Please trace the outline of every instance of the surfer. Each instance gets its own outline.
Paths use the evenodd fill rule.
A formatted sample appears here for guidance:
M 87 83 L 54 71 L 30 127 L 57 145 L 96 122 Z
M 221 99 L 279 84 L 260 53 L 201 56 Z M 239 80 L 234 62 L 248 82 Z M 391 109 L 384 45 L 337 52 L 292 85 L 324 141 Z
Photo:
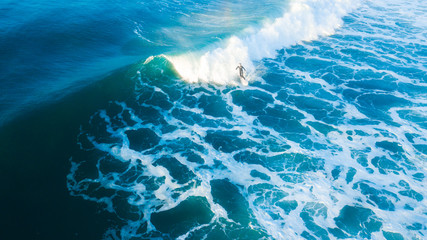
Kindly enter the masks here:
M 244 76 L 244 71 L 246 71 L 246 70 L 242 65 L 240 62 L 239 64 L 236 68 L 236 70 L 239 69 L 239 75 L 242 79 L 243 77 L 243 80 L 246 80 Z

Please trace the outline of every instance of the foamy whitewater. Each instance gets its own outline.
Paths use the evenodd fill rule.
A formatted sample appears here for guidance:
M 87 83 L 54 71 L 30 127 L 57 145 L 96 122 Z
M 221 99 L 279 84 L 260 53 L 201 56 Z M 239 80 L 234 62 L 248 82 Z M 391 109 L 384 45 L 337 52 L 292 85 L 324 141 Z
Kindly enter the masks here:
M 246 68 L 251 78 L 256 78 L 256 69 L 254 62 L 258 61 L 264 58 L 270 58 L 276 56 L 276 51 L 282 48 L 306 41 L 316 40 L 319 36 L 327 36 L 333 34 L 335 29 L 342 25 L 342 17 L 359 5 L 357 0 L 340 0 L 328 1 L 306 0 L 291 0 L 288 5 L 282 17 L 267 21 L 263 25 L 260 29 L 248 28 L 243 31 L 237 36 L 233 36 L 218 45 L 225 45 L 212 49 L 210 45 L 207 50 L 187 53 L 177 56 L 173 56 L 167 57 L 173 64 L 177 71 L 183 79 L 191 83 L 200 82 L 207 82 L 219 84 L 227 84 L 236 85 L 236 75 L 234 66 L 238 63 L 242 63 Z
M 122 224 L 113 226 L 104 235 L 105 239 L 391 239 L 425 239 L 427 218 L 426 186 L 427 162 L 427 6 L 424 1 L 293 0 L 276 6 L 284 11 L 273 19 L 265 18 L 258 24 L 246 26 L 206 46 L 163 53 L 142 61 L 132 71 L 135 84 L 134 94 L 126 101 L 111 101 L 109 108 L 97 110 L 82 128 L 78 138 L 82 153 L 71 157 L 72 168 L 67 178 L 67 185 L 71 195 L 95 202 L 118 217 Z M 238 80 L 236 67 L 239 62 L 247 69 L 248 86 L 242 86 Z M 188 38 L 189 32 L 183 38 L 189 39 L 205 32 L 201 28 Z M 220 31 L 216 27 L 212 39 Z

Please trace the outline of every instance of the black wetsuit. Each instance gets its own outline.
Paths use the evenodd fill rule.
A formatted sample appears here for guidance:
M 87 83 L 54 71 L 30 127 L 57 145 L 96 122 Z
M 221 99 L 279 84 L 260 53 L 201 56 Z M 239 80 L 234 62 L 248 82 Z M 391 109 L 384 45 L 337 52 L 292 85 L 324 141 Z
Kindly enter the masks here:
M 236 70 L 239 69 L 239 73 L 240 77 L 243 77 L 241 78 L 245 79 L 244 75 L 242 74 L 244 74 L 243 70 L 247 71 L 246 70 L 246 69 L 242 66 L 240 65 L 236 67 Z

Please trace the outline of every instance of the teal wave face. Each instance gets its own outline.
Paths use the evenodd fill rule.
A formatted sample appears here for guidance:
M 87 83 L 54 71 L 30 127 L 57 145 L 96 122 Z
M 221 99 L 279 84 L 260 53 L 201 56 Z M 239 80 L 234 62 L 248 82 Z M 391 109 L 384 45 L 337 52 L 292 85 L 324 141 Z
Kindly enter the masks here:
M 0 35 L 2 39 L 0 43 L 0 77 L 2 102 L 0 108 L 1 124 L 12 119 L 17 115 L 27 112 L 37 106 L 58 101 L 63 96 L 73 93 L 98 80 L 112 71 L 153 55 L 198 49 L 222 40 L 246 28 L 260 24 L 263 20 L 273 18 L 282 12 L 284 5 L 283 1 L 274 0 L 264 1 L 261 5 L 260 1 L 175 1 L 171 0 L 157 1 L 79 1 L 75 2 L 65 1 L 48 2 L 27 0 L 18 2 L 6 1 L 0 9 Z

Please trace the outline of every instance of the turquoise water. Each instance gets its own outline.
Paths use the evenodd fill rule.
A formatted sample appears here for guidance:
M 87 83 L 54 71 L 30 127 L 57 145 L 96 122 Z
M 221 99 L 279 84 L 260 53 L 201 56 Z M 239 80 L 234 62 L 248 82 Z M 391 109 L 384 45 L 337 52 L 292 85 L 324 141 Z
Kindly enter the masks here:
M 202 1 L 163 1 L 152 3 L 139 2 L 123 10 L 124 14 L 131 9 L 142 9 L 146 15 L 130 18 L 133 27 L 126 45 L 140 59 L 109 79 L 102 89 L 90 93 L 94 99 L 106 91 L 113 93 L 79 122 L 73 143 L 78 149 L 68 152 L 65 161 L 70 166 L 63 183 L 71 197 L 94 203 L 113 220 L 103 231 L 103 239 L 413 239 L 424 239 L 427 234 L 426 176 L 427 146 L 427 44 L 427 9 L 423 1 L 306 1 L 268 1 L 261 4 L 247 1 Z M 240 61 L 247 69 L 247 85 L 238 78 L 235 68 Z M 122 52 L 113 54 L 116 59 L 130 55 Z M 129 93 L 122 97 L 123 87 Z M 123 82 L 122 88 L 117 87 L 117 82 Z

